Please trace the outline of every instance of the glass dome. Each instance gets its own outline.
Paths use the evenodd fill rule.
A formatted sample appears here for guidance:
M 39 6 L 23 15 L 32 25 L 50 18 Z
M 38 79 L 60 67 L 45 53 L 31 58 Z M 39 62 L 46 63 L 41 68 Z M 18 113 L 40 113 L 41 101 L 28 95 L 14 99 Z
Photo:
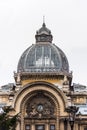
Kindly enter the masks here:
M 33 45 L 24 52 L 19 61 L 18 68 L 18 73 L 19 71 L 30 72 L 42 72 L 49 71 L 47 72 L 52 71 L 60 71 L 64 70 L 65 71 L 69 71 L 68 62 L 66 57 L 64 53 L 57 47 L 53 44 L 47 43 L 44 44 L 40 43 L 42 44 L 37 44 Z

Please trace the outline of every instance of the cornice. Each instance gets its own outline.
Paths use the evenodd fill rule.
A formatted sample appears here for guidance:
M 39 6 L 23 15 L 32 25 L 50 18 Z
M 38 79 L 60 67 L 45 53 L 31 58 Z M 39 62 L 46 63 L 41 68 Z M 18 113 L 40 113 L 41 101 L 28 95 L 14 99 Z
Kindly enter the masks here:
M 18 73 L 14 73 L 14 77 L 16 82 L 17 80 L 18 75 L 20 75 L 20 80 L 34 79 L 52 79 L 50 80 L 55 79 L 63 79 L 65 75 L 66 76 L 67 76 L 68 79 L 72 80 L 72 74 L 71 73 L 61 72 L 53 72 L 55 73 L 51 72 L 47 72 L 41 73 L 40 72 L 38 73 L 39 72 L 35 73 L 31 72 L 33 73 L 27 72 L 22 72 Z

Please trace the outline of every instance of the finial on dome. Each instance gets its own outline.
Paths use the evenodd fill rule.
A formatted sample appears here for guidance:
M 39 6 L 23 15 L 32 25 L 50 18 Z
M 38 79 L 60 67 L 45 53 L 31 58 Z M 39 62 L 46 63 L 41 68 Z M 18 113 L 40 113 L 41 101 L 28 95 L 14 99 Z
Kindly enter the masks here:
M 43 25 L 41 26 L 46 27 L 45 22 L 45 16 L 43 16 Z

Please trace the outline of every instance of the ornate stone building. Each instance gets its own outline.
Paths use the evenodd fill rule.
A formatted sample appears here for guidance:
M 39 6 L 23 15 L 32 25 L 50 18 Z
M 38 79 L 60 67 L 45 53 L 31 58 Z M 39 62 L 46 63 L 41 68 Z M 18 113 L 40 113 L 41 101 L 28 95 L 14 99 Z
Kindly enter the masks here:
M 62 50 L 54 44 L 52 42 L 53 37 L 50 30 L 46 27 L 45 23 L 43 23 L 42 27 L 37 31 L 35 36 L 36 40 L 36 43 L 31 45 L 29 48 L 27 48 L 21 56 L 18 63 L 17 71 L 18 72 L 14 73 L 15 85 L 14 84 L 10 84 L 3 86 L 2 87 L 0 91 L 0 108 L 1 108 L 6 105 L 8 106 L 11 105 L 12 107 L 11 116 L 20 113 L 18 122 L 16 130 L 71 130 L 75 129 L 73 130 L 87 130 L 87 106 L 86 108 L 87 100 L 87 87 L 82 85 L 76 84 L 72 84 L 72 72 L 70 72 L 69 68 L 69 64 L 66 56 Z

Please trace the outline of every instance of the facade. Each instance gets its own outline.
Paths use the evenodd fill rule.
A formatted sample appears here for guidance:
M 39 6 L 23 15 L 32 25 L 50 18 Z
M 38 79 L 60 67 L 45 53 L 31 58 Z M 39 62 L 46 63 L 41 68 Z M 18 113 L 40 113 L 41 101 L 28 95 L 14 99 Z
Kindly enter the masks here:
M 29 48 L 27 48 L 21 56 L 18 63 L 17 72 L 14 73 L 15 84 L 10 83 L 10 84 L 2 86 L 0 92 L 0 111 L 2 111 L 3 106 L 10 106 L 11 104 L 12 110 L 10 114 L 12 116 L 18 113 L 20 113 L 19 115 L 19 119 L 17 123 L 17 127 L 16 130 L 71 130 L 69 129 L 74 130 L 72 129 L 79 130 L 87 130 L 87 87 L 83 85 L 73 83 L 73 86 L 72 83 L 72 72 L 70 72 L 69 68 L 69 64 L 66 56 L 62 50 L 54 44 L 52 43 L 53 37 L 50 30 L 46 27 L 45 23 L 43 23 L 42 27 L 37 31 L 35 36 L 36 42 L 36 43 L 31 45 Z

